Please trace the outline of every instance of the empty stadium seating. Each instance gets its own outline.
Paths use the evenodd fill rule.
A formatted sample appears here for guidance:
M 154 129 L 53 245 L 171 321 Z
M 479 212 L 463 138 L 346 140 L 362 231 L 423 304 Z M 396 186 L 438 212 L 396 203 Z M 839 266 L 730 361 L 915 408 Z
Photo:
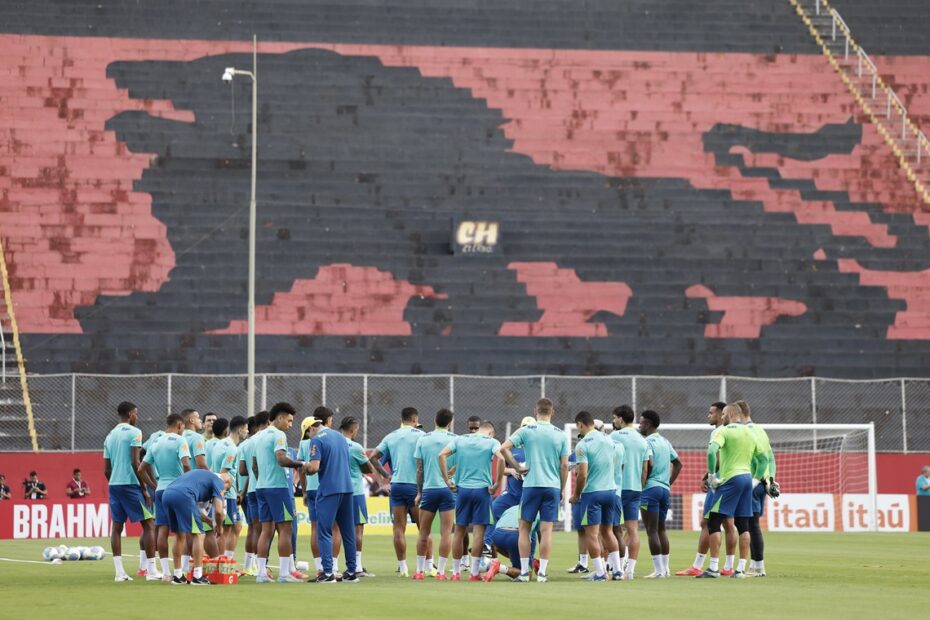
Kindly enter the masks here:
M 218 79 L 226 66 L 249 67 L 251 43 L 231 40 L 255 29 L 262 39 L 259 57 L 258 367 L 263 371 L 517 374 L 706 374 L 862 376 L 925 375 L 930 355 L 930 235 L 913 188 L 785 1 L 587 3 L 545 2 L 531 10 L 510 0 L 480 12 L 460 3 L 270 2 L 242 7 L 251 21 L 218 3 L 160 3 L 157 10 L 119 1 L 98 13 L 86 2 L 69 3 L 74 19 L 47 21 L 61 3 L 36 2 L 16 14 L 0 7 L 0 70 L 7 78 L 0 86 L 0 221 L 30 371 L 239 372 L 244 369 L 251 86 L 245 80 L 228 87 Z M 925 114 L 930 59 L 907 35 L 883 48 L 898 55 L 875 60 L 895 74 L 919 116 Z M 490 256 L 452 255 L 449 241 L 456 216 L 500 221 L 503 254 Z M 866 2 L 857 0 L 843 14 L 866 17 Z M 906 12 L 910 5 L 898 0 L 882 10 Z

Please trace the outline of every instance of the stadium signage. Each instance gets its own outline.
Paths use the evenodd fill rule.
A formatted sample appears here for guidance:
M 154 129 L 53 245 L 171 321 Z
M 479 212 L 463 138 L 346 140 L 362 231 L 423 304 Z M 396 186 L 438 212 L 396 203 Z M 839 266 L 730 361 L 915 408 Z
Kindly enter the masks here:
M 456 220 L 454 224 L 453 237 L 453 249 L 455 255 L 493 255 L 501 253 L 500 240 L 500 224 L 496 221 Z
M 38 539 L 57 538 L 102 537 L 109 536 L 110 526 L 109 507 L 107 503 L 73 501 L 65 503 L 31 502 L 0 502 L 0 539 Z M 137 535 L 139 530 L 137 524 L 124 529 L 124 535 Z

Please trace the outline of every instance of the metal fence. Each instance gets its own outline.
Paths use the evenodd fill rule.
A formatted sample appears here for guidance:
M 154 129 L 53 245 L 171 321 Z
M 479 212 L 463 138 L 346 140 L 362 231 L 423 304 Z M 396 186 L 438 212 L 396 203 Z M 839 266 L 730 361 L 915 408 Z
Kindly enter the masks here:
M 875 423 L 878 451 L 901 452 L 930 450 L 930 379 L 897 379 L 857 381 L 814 378 L 764 379 L 738 377 L 586 377 L 540 376 L 497 377 L 446 375 L 295 375 L 263 374 L 256 377 L 256 408 L 264 409 L 279 401 L 291 402 L 299 410 L 298 420 L 322 403 L 331 408 L 339 419 L 350 414 L 362 420 L 360 442 L 373 448 L 383 436 L 398 426 L 401 408 L 412 405 L 421 411 L 421 421 L 429 428 L 437 408 L 452 407 L 460 430 L 468 416 L 476 415 L 495 423 L 500 437 L 532 411 L 536 399 L 546 396 L 555 402 L 557 425 L 572 421 L 575 412 L 584 409 L 607 421 L 614 406 L 630 403 L 636 410 L 655 409 L 666 423 L 703 423 L 710 402 L 743 399 L 749 402 L 759 423 Z M 31 375 L 29 380 L 41 450 L 98 450 L 115 420 L 116 405 L 125 399 L 139 405 L 139 423 L 146 435 L 163 427 L 165 415 L 189 407 L 229 418 L 246 412 L 245 375 L 103 375 L 69 374 L 65 375 Z M 0 450 L 29 449 L 12 443 L 26 425 L 7 416 L 0 423 Z M 296 444 L 298 431 L 296 422 L 291 435 Z

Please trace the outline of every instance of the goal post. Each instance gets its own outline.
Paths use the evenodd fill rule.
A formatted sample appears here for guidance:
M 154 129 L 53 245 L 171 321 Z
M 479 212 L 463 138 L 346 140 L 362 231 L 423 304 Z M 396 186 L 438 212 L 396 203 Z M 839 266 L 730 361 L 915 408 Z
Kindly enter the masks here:
M 877 479 L 874 423 L 863 424 L 760 424 L 768 434 L 776 460 L 776 479 L 779 483 L 782 497 L 777 500 L 767 499 L 765 523 L 770 531 L 878 531 Z M 712 427 L 706 424 L 668 424 L 660 425 L 659 432 L 672 443 L 683 465 L 681 473 L 672 488 L 672 505 L 680 514 L 674 515 L 669 525 L 692 529 L 698 523 L 704 495 L 701 489 L 701 480 L 706 470 L 706 451 Z M 569 501 L 574 477 L 570 474 L 563 496 L 563 522 L 566 530 L 571 529 L 571 508 Z M 576 444 L 577 434 L 575 424 L 565 424 L 564 430 L 573 449 Z

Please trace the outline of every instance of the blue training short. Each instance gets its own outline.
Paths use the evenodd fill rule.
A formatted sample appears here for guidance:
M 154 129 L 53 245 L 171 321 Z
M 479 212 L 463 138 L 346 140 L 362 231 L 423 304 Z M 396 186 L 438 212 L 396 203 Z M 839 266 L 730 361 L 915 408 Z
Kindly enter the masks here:
M 641 502 L 642 491 L 622 490 L 621 495 L 621 499 L 622 511 L 625 521 L 638 521 Z
M 354 506 L 354 519 L 355 525 L 365 525 L 368 521 L 367 498 L 365 494 L 357 494 L 353 496 Z
M 615 503 L 614 508 L 614 518 L 613 525 L 618 528 L 623 522 L 623 508 L 622 504 L 621 495 L 615 492 L 614 495 L 614 499 Z
M 715 512 L 727 517 L 752 517 L 752 479 L 750 474 L 741 474 L 731 478 L 717 488 L 710 512 Z
M 670 495 L 670 490 L 661 486 L 656 486 L 642 490 L 640 506 L 643 511 L 651 513 L 657 512 L 661 523 L 665 523 L 669 509 Z
M 549 487 L 528 487 L 524 486 L 520 504 L 520 516 L 521 520 L 532 522 L 539 516 L 540 520 L 553 523 L 559 521 L 560 489 Z
M 491 506 L 491 497 L 487 487 L 473 488 L 463 488 L 459 487 L 455 504 L 455 524 L 460 526 L 477 525 L 487 525 L 494 522 Z
M 246 499 L 248 506 L 248 512 L 251 523 L 261 522 L 258 505 L 257 493 L 253 491 L 246 494 Z
M 572 531 L 583 531 L 584 527 L 582 523 L 582 506 L 580 502 L 579 503 L 571 504 L 572 522 Z
M 415 505 L 415 500 L 418 493 L 418 488 L 416 484 L 410 483 L 391 483 L 390 489 L 389 504 L 391 509 L 403 507 L 409 512 Z
M 277 523 L 293 521 L 294 508 L 293 495 L 288 488 L 266 488 L 264 489 L 257 489 L 258 508 L 259 518 L 261 522 L 273 522 Z
M 226 498 L 226 515 L 224 521 L 224 525 L 233 525 L 241 522 L 241 517 L 237 503 L 235 499 Z
M 311 490 L 306 492 L 306 495 L 304 501 L 308 509 L 308 515 L 310 522 L 316 522 L 318 519 L 316 500 L 316 490 Z
M 752 512 L 754 516 L 764 514 L 765 503 L 767 497 L 764 485 L 760 483 L 752 489 Z
M 446 487 L 438 488 L 424 489 L 421 496 L 420 505 L 420 509 L 432 513 L 445 512 L 456 509 L 456 500 L 455 496 L 450 489 Z
M 127 521 L 138 522 L 154 518 L 149 506 L 146 505 L 141 489 L 138 485 L 108 485 L 110 517 L 115 522 L 123 523 Z
M 584 526 L 589 526 L 605 524 L 613 525 L 616 492 L 613 490 L 605 490 L 582 493 L 580 502 L 582 515 L 581 524 Z
M 166 510 L 168 518 L 168 525 L 171 532 L 178 533 L 204 534 L 204 527 L 195 498 L 185 492 L 168 488 L 164 492 L 162 499 L 162 505 Z
M 518 530 L 512 529 L 495 529 L 492 536 L 492 544 L 500 551 L 504 553 L 508 556 L 510 563 L 514 568 L 521 569 L 521 564 L 519 546 L 519 534 Z M 530 558 L 534 557 L 536 539 L 535 535 L 531 535 L 531 545 Z
M 155 491 L 154 499 L 155 517 L 155 523 L 156 527 L 161 526 L 168 526 L 169 522 L 167 512 L 163 504 L 163 495 L 166 489 Z

